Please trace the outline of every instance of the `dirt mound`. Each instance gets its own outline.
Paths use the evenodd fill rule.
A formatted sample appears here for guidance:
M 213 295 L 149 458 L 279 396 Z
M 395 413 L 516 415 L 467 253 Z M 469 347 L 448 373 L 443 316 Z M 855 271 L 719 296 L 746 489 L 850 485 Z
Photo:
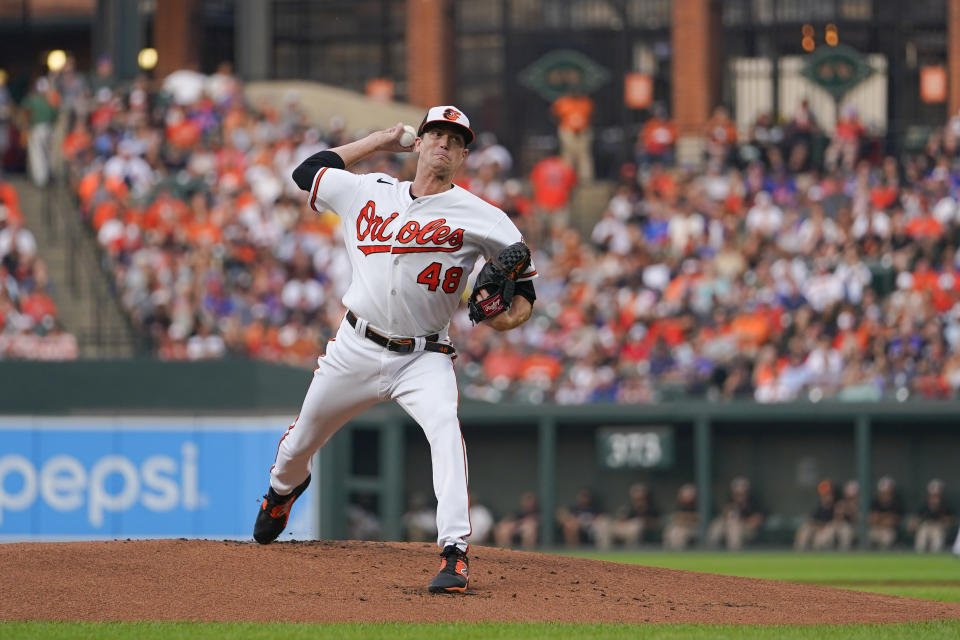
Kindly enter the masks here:
M 426 544 L 338 541 L 277 543 L 267 546 L 239 542 L 187 540 L 103 541 L 99 542 L 0 544 L 0 620 L 128 621 L 147 620 L 343 622 L 396 621 L 414 622 L 467 621 L 659 622 L 782 624 L 889 622 L 960 618 L 960 604 L 932 602 L 804 585 L 619 564 L 483 547 L 471 548 L 471 590 L 465 595 L 432 595 L 425 588 L 440 565 L 436 547 Z

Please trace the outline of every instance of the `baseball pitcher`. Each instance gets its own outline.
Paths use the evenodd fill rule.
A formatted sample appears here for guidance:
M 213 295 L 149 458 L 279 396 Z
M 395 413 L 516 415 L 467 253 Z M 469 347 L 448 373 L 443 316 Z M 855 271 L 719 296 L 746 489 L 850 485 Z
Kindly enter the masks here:
M 469 152 L 467 147 L 475 137 L 466 114 L 454 106 L 430 107 L 411 145 L 403 147 L 403 123 L 333 149 L 316 153 L 294 169 L 293 178 L 309 195 L 309 205 L 316 211 L 332 210 L 340 216 L 353 279 L 342 300 L 347 310 L 335 338 L 330 340 L 309 386 L 298 418 L 283 435 L 254 529 L 255 541 L 266 544 L 276 539 L 285 527 L 292 504 L 309 484 L 313 454 L 347 421 L 375 403 L 393 399 L 420 425 L 429 441 L 437 509 L 438 544 L 442 550 L 441 572 L 428 585 L 431 592 L 465 592 L 468 582 L 467 538 L 470 534 L 467 457 L 457 415 L 458 394 L 453 365 L 455 349 L 448 337 L 448 326 L 465 288 L 468 275 L 479 256 L 488 257 L 468 302 L 469 317 L 474 323 L 485 322 L 502 332 L 518 326 L 530 317 L 535 296 L 532 280 L 537 274 L 518 230 L 505 213 L 451 182 Z M 357 175 L 345 169 L 375 151 L 420 153 L 414 181 L 403 182 L 383 173 Z

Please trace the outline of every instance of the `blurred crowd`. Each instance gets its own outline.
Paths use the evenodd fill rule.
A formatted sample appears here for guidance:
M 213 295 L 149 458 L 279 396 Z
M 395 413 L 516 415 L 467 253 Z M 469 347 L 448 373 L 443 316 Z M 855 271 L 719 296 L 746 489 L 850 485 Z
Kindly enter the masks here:
M 638 135 L 635 161 L 622 164 L 616 191 L 588 238 L 563 222 L 570 212 L 558 206 L 556 221 L 532 216 L 525 230 L 537 248 L 539 305 L 533 321 L 495 343 L 479 330 L 464 336 L 466 394 L 495 400 L 505 394 L 531 401 L 636 403 L 668 398 L 749 399 L 764 402 L 834 399 L 856 401 L 952 398 L 960 388 L 960 267 L 958 201 L 960 115 L 932 133 L 924 148 L 897 158 L 883 156 L 853 107 L 844 107 L 831 133 L 823 130 L 803 101 L 789 121 L 779 126 L 763 114 L 741 142 L 727 111 L 718 107 L 704 134 L 704 171 L 674 165 L 675 131 L 660 108 Z
M 816 485 L 816 504 L 807 517 L 795 519 L 772 516 L 760 505 L 746 476 L 731 479 L 727 500 L 720 504 L 702 539 L 696 485 L 680 485 L 672 508 L 662 511 L 654 501 L 649 484 L 632 483 L 621 505 L 606 510 L 595 492 L 588 488 L 578 490 L 569 504 L 558 507 L 552 523 L 556 539 L 566 547 L 628 548 L 659 545 L 668 550 L 682 550 L 698 545 L 714 549 L 742 550 L 752 545 L 783 544 L 785 535 L 798 551 L 850 550 L 858 547 L 881 550 L 912 546 L 918 553 L 948 551 L 957 531 L 955 515 L 945 502 L 945 484 L 939 479 L 930 480 L 922 497 L 908 511 L 901 500 L 899 489 L 892 477 L 884 476 L 879 479 L 867 513 L 865 542 L 859 539 L 861 492 L 855 479 L 839 485 L 825 478 Z M 495 516 L 481 501 L 472 500 L 471 515 L 474 525 L 470 543 L 529 548 L 539 545 L 541 533 L 541 512 L 535 492 L 522 493 L 516 511 Z M 424 494 L 413 494 L 403 519 L 407 541 L 432 541 L 436 536 L 435 509 Z M 960 545 L 953 550 L 960 556 Z
M 17 191 L 11 183 L 5 180 L 0 171 L 0 359 L 68 360 L 77 358 L 78 346 L 74 336 L 64 331 L 58 318 L 58 309 L 51 296 L 52 288 L 45 262 L 37 256 L 37 242 L 35 236 L 26 226 Z
M 922 149 L 886 158 L 853 107 L 845 106 L 831 128 L 819 124 L 805 101 L 782 123 L 763 113 L 747 132 L 738 131 L 726 110 L 717 108 L 703 134 L 704 170 L 676 164 L 676 132 L 665 109 L 656 106 L 637 138 L 635 157 L 620 166 L 615 189 L 600 220 L 583 234 L 583 213 L 572 209 L 571 196 L 582 175 L 560 156 L 543 158 L 521 176 L 509 152 L 489 133 L 480 135 L 458 183 L 508 212 L 535 250 L 538 299 L 531 322 L 503 336 L 456 315 L 452 328 L 464 396 L 485 400 L 642 403 L 677 397 L 759 401 L 951 398 L 960 390 L 960 300 L 958 116 L 933 132 Z M 142 77 L 122 87 L 113 82 L 109 60 L 101 60 L 92 75 L 80 74 L 72 65 L 40 79 L 26 100 L 29 123 L 28 168 L 38 185 L 62 171 L 76 195 L 80 213 L 96 233 L 124 306 L 164 360 L 243 356 L 310 367 L 345 312 L 339 300 L 351 276 L 334 214 L 312 214 L 289 174 L 303 157 L 362 135 L 338 116 L 325 123 L 310 122 L 296 91 L 276 103 L 247 101 L 228 63 L 210 76 L 183 69 L 155 84 Z M 354 168 L 412 177 L 414 157 L 382 154 Z
M 28 112 L 27 166 L 32 179 L 42 187 L 55 175 L 63 175 L 76 196 L 79 212 L 96 235 L 119 297 L 134 323 L 149 337 L 160 359 L 199 359 L 245 356 L 309 367 L 343 314 L 339 299 L 351 274 L 337 236 L 335 215 L 318 216 L 305 207 L 290 173 L 303 157 L 347 138 L 343 122 L 332 121 L 324 133 L 310 127 L 296 93 L 289 93 L 282 106 L 248 105 L 227 63 L 210 77 L 187 69 L 175 72 L 158 85 L 141 76 L 125 86 L 115 83 L 109 59 L 101 59 L 91 76 L 78 72 L 70 59 L 62 71 L 40 78 L 26 100 L 50 107 Z

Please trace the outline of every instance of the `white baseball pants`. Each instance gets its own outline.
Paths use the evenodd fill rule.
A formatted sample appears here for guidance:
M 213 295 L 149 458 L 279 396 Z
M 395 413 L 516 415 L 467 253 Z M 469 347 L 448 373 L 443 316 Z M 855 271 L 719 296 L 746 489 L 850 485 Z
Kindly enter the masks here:
M 305 480 L 311 470 L 313 455 L 349 420 L 380 401 L 394 400 L 422 427 L 430 445 L 434 489 L 437 500 L 438 546 L 443 547 L 453 543 L 465 551 L 470 532 L 467 459 L 458 416 L 458 390 L 451 356 L 433 352 L 395 353 L 363 337 L 344 319 L 335 338 L 328 343 L 326 353 L 318 358 L 318 366 L 307 392 L 298 418 L 281 439 L 270 482 L 277 494 L 286 495 Z

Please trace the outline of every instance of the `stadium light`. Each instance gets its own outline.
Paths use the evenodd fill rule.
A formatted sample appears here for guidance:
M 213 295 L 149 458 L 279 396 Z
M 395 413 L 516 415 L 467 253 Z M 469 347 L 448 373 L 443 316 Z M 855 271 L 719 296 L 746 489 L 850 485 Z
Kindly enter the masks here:
M 138 64 L 141 69 L 149 71 L 156 67 L 158 60 L 158 53 L 156 49 L 151 47 L 143 48 L 138 54 L 137 59 Z
M 49 52 L 47 56 L 46 63 L 49 70 L 53 72 L 59 72 L 65 65 L 67 57 L 65 51 L 58 49 L 56 49 Z
M 832 24 L 826 24 L 825 41 L 829 46 L 836 46 L 839 41 L 836 25 Z

